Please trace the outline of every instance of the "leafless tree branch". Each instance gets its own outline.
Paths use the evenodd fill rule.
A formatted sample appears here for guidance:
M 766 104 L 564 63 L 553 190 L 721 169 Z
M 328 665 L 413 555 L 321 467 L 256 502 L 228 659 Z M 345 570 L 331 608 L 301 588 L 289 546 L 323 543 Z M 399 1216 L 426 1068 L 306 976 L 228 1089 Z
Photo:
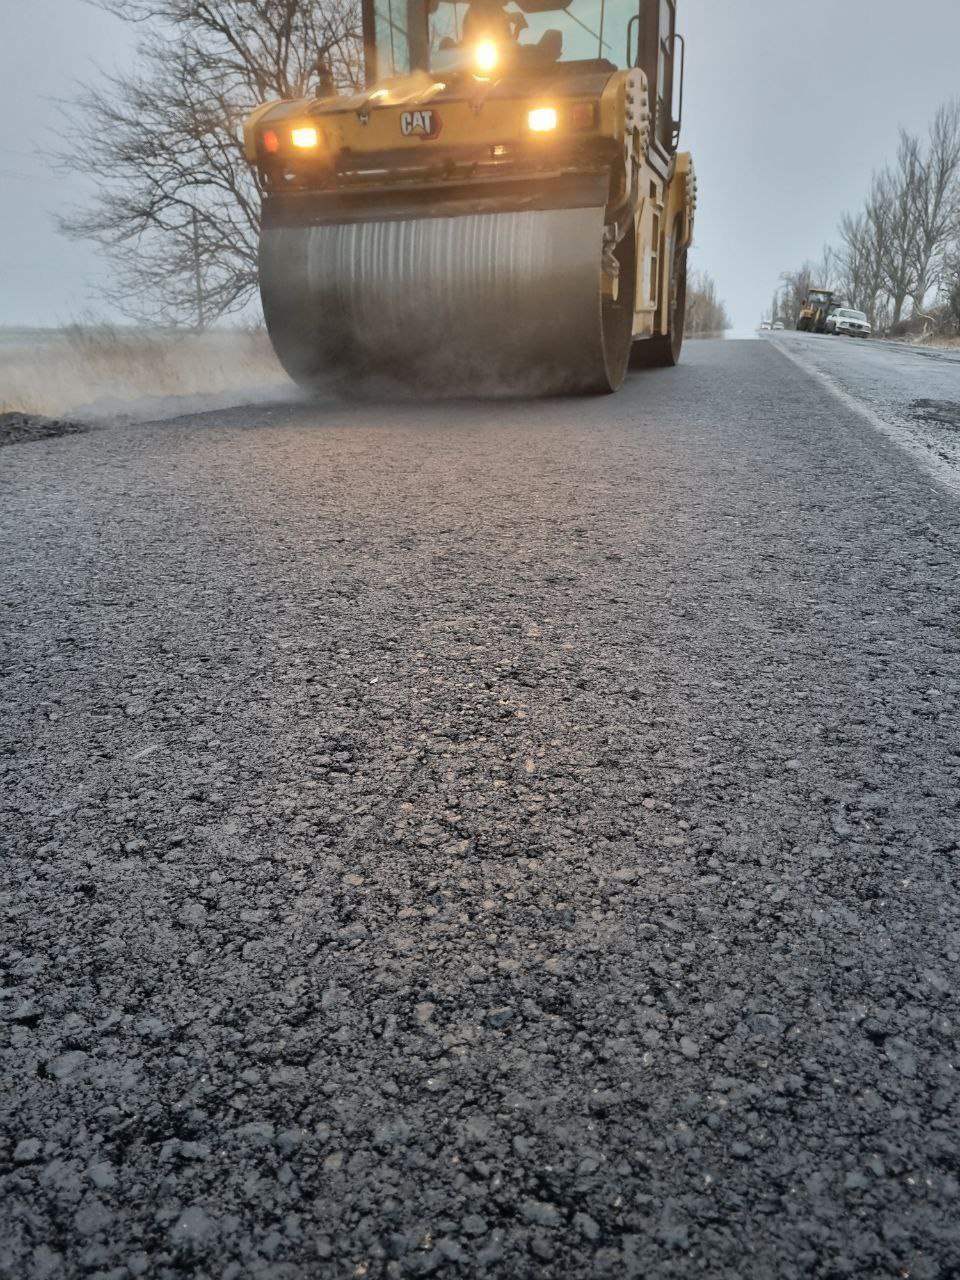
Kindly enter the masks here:
M 716 284 L 707 272 L 693 273 L 688 287 L 686 301 L 685 331 L 692 336 L 721 335 L 733 326 L 723 302 L 719 299 Z
M 340 87 L 351 90 L 361 84 L 362 46 L 358 8 L 351 0 L 88 0 L 141 29 L 135 69 L 86 87 L 68 110 L 68 146 L 58 159 L 65 168 L 94 178 L 98 192 L 88 205 L 63 213 L 59 226 L 69 236 L 96 241 L 114 265 L 114 280 L 106 292 L 121 311 L 135 318 L 202 325 L 244 306 L 256 288 L 259 199 L 242 150 L 242 120 L 260 101 L 307 96 L 319 56 L 327 60 Z
M 951 324 L 960 331 L 960 102 L 960 98 L 940 108 L 925 139 L 901 130 L 895 161 L 875 174 L 861 212 L 842 216 L 839 228 L 840 249 L 816 268 L 807 263 L 800 271 L 784 273 L 776 303 L 785 322 L 794 322 L 808 287 L 818 284 L 837 288 L 847 303 L 864 311 L 875 328 L 886 329 L 906 323 L 908 315 L 940 327 Z

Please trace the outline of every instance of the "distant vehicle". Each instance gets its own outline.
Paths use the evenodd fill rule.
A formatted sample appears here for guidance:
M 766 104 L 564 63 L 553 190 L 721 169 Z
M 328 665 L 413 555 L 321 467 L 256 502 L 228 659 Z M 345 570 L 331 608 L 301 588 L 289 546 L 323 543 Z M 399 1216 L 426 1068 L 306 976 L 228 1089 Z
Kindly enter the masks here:
M 799 331 L 822 333 L 826 331 L 825 327 L 828 316 L 836 306 L 834 291 L 821 288 L 814 288 L 809 290 L 808 294 L 800 313 L 797 325 Z
M 773 331 L 781 331 L 785 329 L 784 323 L 780 321 L 776 321 L 772 326 Z
M 840 307 L 835 310 L 826 318 L 825 331 L 835 335 L 844 335 L 860 337 L 866 339 L 871 336 L 872 329 L 865 314 L 861 311 Z
M 772 326 L 770 322 L 764 321 L 760 325 L 761 331 L 767 331 L 771 330 Z

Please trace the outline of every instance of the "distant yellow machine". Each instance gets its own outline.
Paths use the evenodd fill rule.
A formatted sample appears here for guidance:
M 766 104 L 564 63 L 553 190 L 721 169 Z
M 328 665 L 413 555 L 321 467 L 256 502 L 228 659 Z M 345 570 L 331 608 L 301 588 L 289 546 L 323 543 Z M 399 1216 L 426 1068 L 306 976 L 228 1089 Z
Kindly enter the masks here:
M 835 295 L 831 290 L 817 288 L 809 291 L 805 302 L 800 312 L 797 325 L 797 330 L 820 333 L 825 333 L 826 320 L 832 309 L 836 306 Z
M 293 377 L 306 386 L 386 372 L 412 382 L 465 390 L 614 391 L 630 365 L 674 365 L 683 340 L 687 251 L 693 235 L 696 183 L 690 155 L 677 150 L 682 109 L 683 40 L 676 32 L 675 0 L 374 0 L 362 0 L 367 88 L 361 93 L 262 104 L 245 122 L 245 148 L 263 194 L 259 281 L 266 323 L 277 354 Z

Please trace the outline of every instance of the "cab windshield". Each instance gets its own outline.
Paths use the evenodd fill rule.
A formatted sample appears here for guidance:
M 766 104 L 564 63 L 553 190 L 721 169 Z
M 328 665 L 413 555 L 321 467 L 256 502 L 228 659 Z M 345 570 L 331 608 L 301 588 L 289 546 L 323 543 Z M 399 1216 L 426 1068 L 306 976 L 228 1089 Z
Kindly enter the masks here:
M 605 59 L 620 69 L 627 66 L 628 23 L 638 12 L 637 0 L 540 0 L 521 0 L 523 8 L 512 0 L 375 0 L 373 7 L 378 79 L 407 74 L 414 66 L 422 66 L 439 74 L 463 68 L 476 71 L 476 47 L 483 42 L 497 66 L 507 61 L 544 64 L 599 59 Z
M 514 4 L 448 2 L 441 0 L 428 20 L 428 42 L 430 69 L 441 71 L 471 58 L 474 44 L 483 39 L 491 39 L 507 51 L 514 43 L 522 51 L 537 49 L 546 61 L 570 61 L 606 59 L 618 67 L 626 66 L 628 20 L 637 10 L 636 0 L 573 0 L 569 6 L 537 12 L 523 12 Z

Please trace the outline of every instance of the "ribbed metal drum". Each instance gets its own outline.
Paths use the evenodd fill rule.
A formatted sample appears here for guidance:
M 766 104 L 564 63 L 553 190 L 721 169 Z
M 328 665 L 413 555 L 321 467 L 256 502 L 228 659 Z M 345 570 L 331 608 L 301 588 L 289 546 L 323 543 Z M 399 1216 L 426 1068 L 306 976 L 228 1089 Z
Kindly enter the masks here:
M 632 315 L 611 323 L 601 292 L 602 207 L 472 213 L 449 216 L 266 227 L 261 238 L 261 293 L 268 330 L 279 358 L 296 381 L 313 388 L 339 384 L 359 390 L 382 375 L 449 394 L 544 394 L 553 392 L 612 390 L 623 379 Z

